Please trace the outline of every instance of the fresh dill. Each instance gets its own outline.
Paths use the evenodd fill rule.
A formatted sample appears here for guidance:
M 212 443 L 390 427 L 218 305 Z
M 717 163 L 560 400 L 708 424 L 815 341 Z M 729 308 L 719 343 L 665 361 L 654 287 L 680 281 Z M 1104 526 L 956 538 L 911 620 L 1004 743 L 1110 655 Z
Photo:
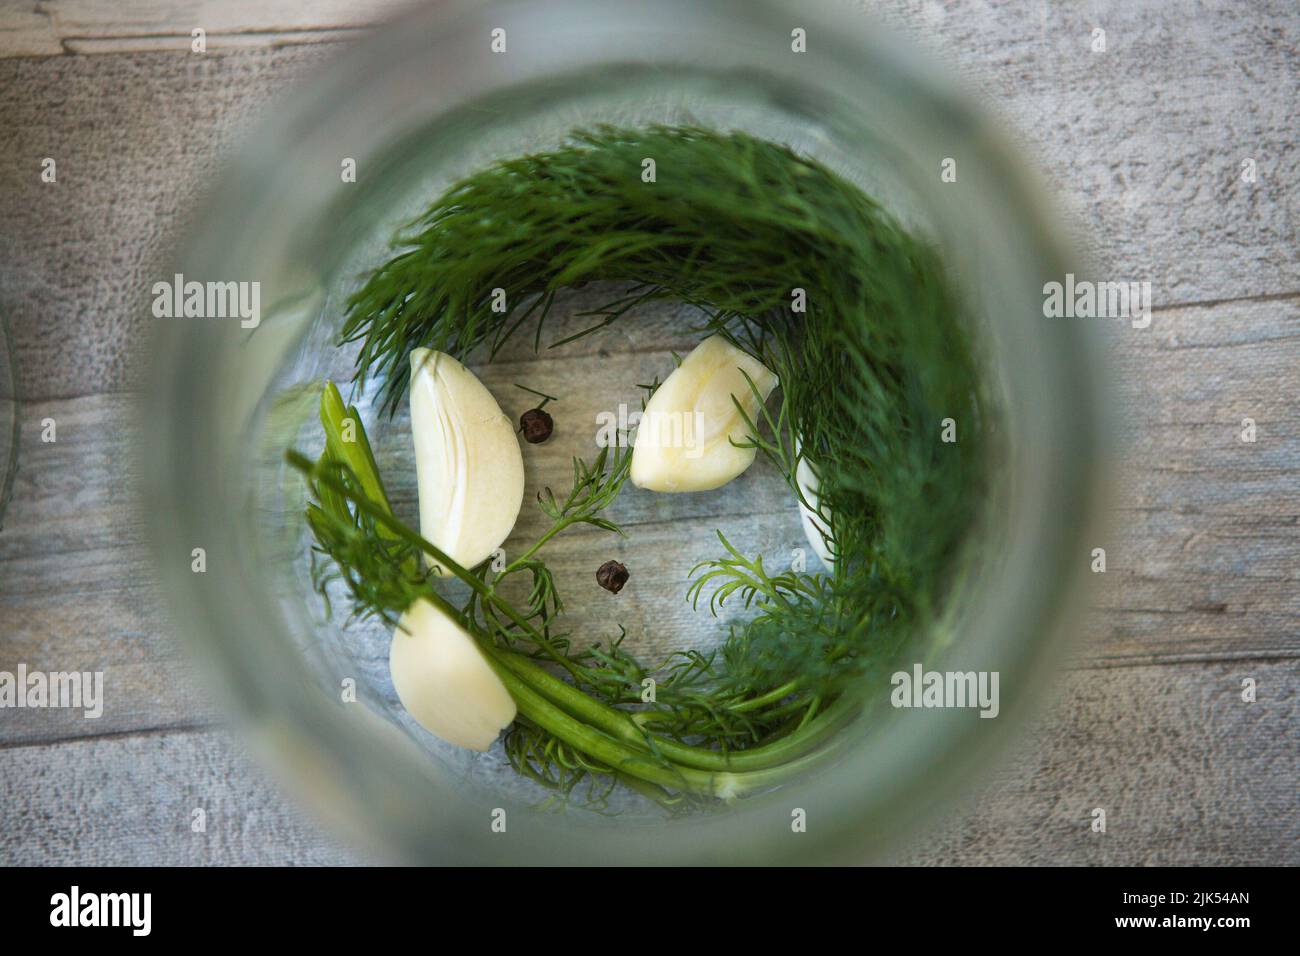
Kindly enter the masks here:
M 835 733 L 862 710 L 866 681 L 932 624 L 942 608 L 954 554 L 974 519 L 985 475 L 991 412 L 958 298 L 935 250 L 830 169 L 777 143 L 692 127 L 580 130 L 559 150 L 502 161 L 456 184 L 395 240 L 399 250 L 350 299 L 339 341 L 359 343 L 355 385 L 380 380 L 383 407 L 391 412 L 407 390 L 409 350 L 418 347 L 490 359 L 529 321 L 536 349 L 559 291 L 591 282 L 615 283 L 625 290 L 591 314 L 592 326 L 549 347 L 600 332 L 646 301 L 673 299 L 696 305 L 709 315 L 702 334 L 721 334 L 778 374 L 780 406 L 747 420 L 753 444 L 819 518 L 833 562 L 822 571 L 774 570 L 718 535 L 723 555 L 693 569 L 687 600 L 713 610 L 738 601 L 750 611 L 714 651 L 688 650 L 649 666 L 623 648 L 623 634 L 579 642 L 563 631 L 563 602 L 542 554 L 546 543 L 575 523 L 622 534 L 605 513 L 627 480 L 630 450 L 604 448 L 590 463 L 576 458 L 568 493 L 544 492 L 537 504 L 552 523 L 535 544 L 500 571 L 460 568 L 392 516 L 368 442 L 344 448 L 329 440 L 347 410 L 331 385 L 321 403 L 327 450 L 315 463 L 292 453 L 289 461 L 308 476 L 316 501 L 307 512 L 318 550 L 347 584 L 357 611 L 394 619 L 415 596 L 440 600 L 475 636 L 520 708 L 504 747 L 517 771 L 566 797 L 582 785 L 587 803 L 600 809 L 621 783 L 676 812 L 704 800 L 735 797 L 786 781 L 830 754 Z M 471 588 L 467 603 L 452 610 L 418 559 L 424 550 Z M 528 597 L 517 606 L 502 598 L 502 583 L 524 576 Z M 801 463 L 817 475 L 818 498 L 810 503 L 798 477 Z M 639 172 L 643 156 L 655 156 L 659 182 L 642 183 Z M 961 442 L 940 442 L 941 421 L 961 422 Z M 656 681 L 653 701 L 642 696 L 647 678 Z

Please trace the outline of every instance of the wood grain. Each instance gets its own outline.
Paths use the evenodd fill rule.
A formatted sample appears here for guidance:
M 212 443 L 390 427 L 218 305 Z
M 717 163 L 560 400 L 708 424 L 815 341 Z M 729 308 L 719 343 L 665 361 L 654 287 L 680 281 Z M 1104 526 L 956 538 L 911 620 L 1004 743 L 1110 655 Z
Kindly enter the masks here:
M 1197 4 L 1195 18 L 1180 17 L 1162 3 L 1098 3 L 1086 9 L 1054 4 L 872 4 L 958 69 L 982 103 L 1003 117 L 1028 164 L 1038 167 L 1100 275 L 1151 282 L 1157 306 L 1300 292 L 1300 263 L 1293 251 L 1297 231 L 1295 105 L 1300 99 L 1295 37 L 1300 14 L 1285 0 L 1257 5 L 1253 17 L 1241 17 L 1230 2 Z M 221 160 L 235 149 L 279 89 L 304 80 L 331 57 L 332 45 L 188 53 L 166 52 L 0 59 L 0 112 L 7 135 L 0 137 L 0 306 L 12 317 L 32 398 L 69 397 L 130 387 L 129 353 L 144 339 L 149 286 Z M 74 359 L 45 315 L 77 315 L 87 348 Z M 1088 47 L 1094 18 L 1112 25 L 1110 53 L 1093 55 Z M 57 158 L 61 181 L 46 185 L 38 178 L 43 157 Z M 1243 158 L 1257 159 L 1258 181 L 1246 185 L 1238 176 Z
M 272 46 L 296 43 L 316 43 L 345 39 L 409 4 L 408 0 L 315 0 L 308 4 L 282 0 L 139 0 L 110 4 L 97 3 L 92 0 L 47 0 L 23 7 L 11 2 L 0 8 L 0 57 L 41 56 L 167 49 L 189 51 L 194 28 L 203 28 L 209 49 L 226 49 L 236 46 Z
M 959 73 L 984 106 L 1002 118 L 1045 177 L 1047 187 L 1072 213 L 1075 238 L 1106 278 L 1151 281 L 1157 306 L 1300 291 L 1300 260 L 1293 252 L 1300 216 L 1294 171 L 1300 154 L 1296 133 L 1300 88 L 1300 9 L 1286 0 L 1252 3 L 1248 17 L 1237 3 L 1106 0 L 1085 3 L 1011 2 L 861 2 Z M 1242 180 L 1242 162 L 1253 158 L 1259 177 L 1253 185 Z M 1093 52 L 1094 30 L 1105 30 L 1105 52 Z
M 1072 220 L 1096 273 L 1151 282 L 1157 310 L 1149 330 L 1112 329 L 1113 401 L 1123 440 L 1112 454 L 1114 521 L 1098 535 L 1109 556 L 1074 656 L 1033 735 L 948 820 L 896 852 L 911 863 L 1297 863 L 1297 685 L 1300 681 L 1300 426 L 1300 263 L 1295 254 L 1299 10 L 1290 2 L 1102 2 L 1080 5 L 893 0 L 866 4 L 949 64 L 1004 122 Z M 0 543 L 0 667 L 104 670 L 109 701 L 99 721 L 56 710 L 0 711 L 0 863 L 334 863 L 357 858 L 292 809 L 218 728 L 218 714 L 172 640 L 177 627 L 161 608 L 133 499 L 133 371 L 147 333 L 146 290 L 201 192 L 282 86 L 304 80 L 349 39 L 393 4 L 128 2 L 109 7 L 80 0 L 0 7 L 0 307 L 14 323 L 25 399 L 22 468 Z M 702 623 L 682 609 L 677 576 L 726 516 L 708 496 L 627 496 L 623 517 L 635 530 L 631 545 L 583 533 L 557 544 L 555 564 L 568 588 L 589 587 L 594 555 L 631 555 L 635 575 L 618 608 L 634 626 L 691 636 Z M 598 387 L 563 394 L 558 442 L 528 450 L 531 473 L 559 480 L 577 428 L 688 344 L 683 313 L 655 313 L 615 335 L 529 365 L 517 354 L 484 375 L 499 396 L 514 385 L 593 379 Z M 799 537 L 780 485 L 759 470 L 743 479 L 761 522 L 736 521 L 736 539 L 777 555 Z M 662 559 L 671 523 L 703 518 L 685 553 Z M 212 51 L 200 57 L 181 51 L 193 25 L 207 28 Z M 1087 828 L 1093 806 L 1106 807 L 1111 827 L 1103 836 Z M 211 808 L 207 835 L 188 831 L 192 808 Z M 59 183 L 39 183 L 42 157 L 58 157 Z M 399 508 L 414 504 L 409 474 L 394 479 Z M 1240 680 L 1259 680 L 1259 702 L 1240 702 Z M 40 441 L 44 418 L 58 422 L 58 441 Z M 1107 30 L 1107 53 L 1089 49 L 1096 27 Z M 1243 158 L 1259 165 L 1255 184 L 1240 179 Z M 1240 440 L 1245 417 L 1256 421 L 1257 441 Z M 584 629 L 602 625 L 590 609 L 575 620 Z
M 13 672 L 20 661 L 33 670 L 104 672 L 105 709 L 101 718 L 89 719 L 70 709 L 5 710 L 0 717 L 0 743 L 44 741 L 80 736 L 197 725 L 214 717 L 174 641 L 174 629 L 164 616 L 138 514 L 132 444 L 134 401 L 126 396 L 103 395 L 27 406 L 21 438 L 22 459 L 4 531 L 0 536 L 0 612 L 3 616 L 0 669 Z M 41 441 L 46 419 L 54 421 L 54 443 Z
M 98 737 L 49 745 L 0 748 L 0 832 L 0 861 L 7 865 L 161 865 L 327 865 L 354 862 L 356 855 L 325 834 L 291 802 L 223 731 L 202 731 Z M 193 832 L 194 810 L 205 811 L 205 832 Z
M 1300 655 L 1300 425 L 1295 414 L 1300 385 L 1300 297 L 1261 302 L 1244 302 L 1158 311 L 1147 330 L 1117 330 L 1110 351 L 1114 373 L 1114 407 L 1123 435 L 1114 465 L 1113 518 L 1108 536 L 1108 563 L 1097 622 L 1106 635 L 1095 651 L 1096 660 L 1120 662 Z M 1243 419 L 1256 422 L 1255 442 L 1243 441 Z
M 1286 335 L 1300 323 L 1300 303 L 1289 300 L 1160 311 L 1147 331 L 1117 331 L 1111 349 L 1126 445 L 1117 456 L 1112 528 L 1099 544 L 1108 548 L 1108 565 L 1087 624 L 1092 639 L 1078 650 L 1078 666 L 1169 661 L 1300 657 L 1300 501 L 1300 428 L 1290 411 L 1298 376 Z M 0 599 L 5 605 L 7 655 L 42 669 L 104 670 L 113 693 L 107 712 L 92 729 L 67 711 L 16 711 L 0 723 L 0 741 L 52 739 L 89 733 L 197 725 L 212 718 L 168 634 L 138 516 L 132 449 L 134 402 L 128 395 L 34 402 L 24 415 L 23 459 L 5 532 L 0 537 Z M 668 649 L 660 633 L 690 644 L 707 639 L 716 629 L 681 601 L 687 571 L 696 561 L 718 554 L 713 528 L 780 563 L 804 544 L 789 495 L 773 471 L 760 462 L 725 495 L 662 496 L 629 489 L 616 508 L 631 540 L 578 530 L 556 540 L 550 553 L 578 633 L 602 637 L 612 605 L 595 602 L 594 568 L 609 556 L 628 562 L 634 577 L 616 605 L 619 620 L 656 651 Z M 515 383 L 560 390 L 556 435 L 545 445 L 526 447 L 529 499 L 546 484 L 564 488 L 570 455 L 593 452 L 597 413 L 638 401 L 637 383 L 672 368 L 671 350 L 689 347 L 690 313 L 669 311 L 630 320 L 608 340 L 594 336 L 573 345 L 580 355 L 554 354 L 528 360 L 529 348 L 513 349 L 481 373 L 511 415 L 521 413 L 532 401 Z M 414 472 L 404 415 L 375 436 L 396 507 L 415 516 Z M 542 516 L 529 505 L 508 548 L 533 540 L 542 529 Z M 1256 418 L 1257 442 L 1240 441 L 1242 416 Z M 56 443 L 41 442 L 44 420 L 56 422 Z M 686 542 L 667 543 L 684 528 L 691 531 Z M 581 391 L 551 384 L 583 381 Z M 578 297 L 568 307 L 578 311 L 590 303 Z M 568 331 L 561 316 L 555 335 Z
M 1300 820 L 1296 813 L 1296 783 L 1300 760 L 1295 738 L 1300 682 L 1294 662 L 1196 663 L 1071 672 L 1060 682 L 1058 702 L 985 785 L 974 788 L 950 819 L 898 851 L 893 859 L 914 864 L 1042 865 L 1294 865 L 1300 853 Z M 1255 704 L 1241 701 L 1242 679 L 1255 678 L 1259 694 Z M 1106 832 L 1096 834 L 1091 828 L 1094 808 L 1106 810 Z
M 1003 767 L 990 768 L 991 779 L 972 788 L 957 812 L 909 839 L 884 859 L 911 864 L 1015 864 L 1202 865 L 1209 861 L 1232 865 L 1294 864 L 1300 851 L 1300 829 L 1295 812 L 1297 675 L 1289 664 L 1256 662 L 1248 665 L 1201 663 L 1069 673 L 1053 696 L 1058 702 Z M 39 747 L 0 746 L 0 860 L 9 865 L 249 865 L 328 864 L 370 859 L 324 836 L 292 806 L 223 732 L 193 731 L 95 738 Z M 1250 705 L 1240 700 L 1240 680 L 1248 675 L 1258 680 L 1258 701 Z M 191 833 L 192 811 L 207 810 L 207 833 Z M 1092 810 L 1106 809 L 1106 833 L 1091 832 Z

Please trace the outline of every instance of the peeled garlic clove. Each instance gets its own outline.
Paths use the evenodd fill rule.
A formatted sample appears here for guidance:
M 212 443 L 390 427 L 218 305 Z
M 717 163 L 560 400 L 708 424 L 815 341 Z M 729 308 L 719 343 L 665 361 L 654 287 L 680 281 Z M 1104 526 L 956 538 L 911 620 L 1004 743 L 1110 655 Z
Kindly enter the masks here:
M 515 720 L 516 704 L 467 631 L 430 602 L 420 598 L 406 611 L 394 632 L 390 649 L 390 669 L 392 681 L 402 705 L 422 727 L 450 744 L 482 752 L 489 749 L 502 729 Z
M 667 492 L 703 491 L 720 487 L 745 471 L 755 460 L 756 448 L 738 448 L 730 442 L 750 440 L 750 430 L 733 403 L 733 396 L 756 424 L 761 403 L 741 372 L 747 373 L 764 401 L 778 382 L 774 373 L 718 334 L 702 341 L 660 385 L 647 404 L 636 433 L 630 476 L 633 483 L 648 490 Z
M 800 444 L 796 438 L 795 453 L 799 456 L 796 471 L 796 479 L 803 496 L 799 503 L 803 529 L 808 542 L 827 569 L 833 569 L 833 558 L 823 535 L 829 533 L 824 521 L 816 512 L 820 504 L 819 493 L 820 482 L 813 466 L 809 464 L 808 460 L 800 455 Z
M 477 377 L 451 356 L 419 347 L 411 352 L 410 404 L 418 487 L 421 535 L 466 569 L 488 558 L 510 534 L 522 505 L 524 485 L 523 457 L 512 423 Z M 430 567 L 439 568 L 432 558 L 425 555 Z

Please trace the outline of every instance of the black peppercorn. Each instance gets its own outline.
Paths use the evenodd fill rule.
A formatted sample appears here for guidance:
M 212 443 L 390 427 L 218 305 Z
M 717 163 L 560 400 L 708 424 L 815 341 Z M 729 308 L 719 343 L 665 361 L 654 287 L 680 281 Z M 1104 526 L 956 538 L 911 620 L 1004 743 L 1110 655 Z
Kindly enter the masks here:
M 554 425 L 551 415 L 539 407 L 524 412 L 520 419 L 521 430 L 526 441 L 531 444 L 536 444 L 546 441 L 552 433 Z
M 629 579 L 629 573 L 624 564 L 611 560 L 601 565 L 596 574 L 597 581 L 604 589 L 616 594 L 620 591 Z

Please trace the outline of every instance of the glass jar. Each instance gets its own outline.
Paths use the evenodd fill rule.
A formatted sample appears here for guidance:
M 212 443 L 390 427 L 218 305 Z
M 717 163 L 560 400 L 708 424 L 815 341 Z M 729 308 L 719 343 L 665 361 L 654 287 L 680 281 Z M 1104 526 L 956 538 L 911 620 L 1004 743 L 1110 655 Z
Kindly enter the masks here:
M 362 41 L 286 100 L 233 162 L 176 259 L 181 281 L 259 282 L 261 320 L 158 318 L 142 450 L 149 484 L 145 510 L 179 632 L 194 642 L 265 758 L 326 816 L 391 856 L 426 862 L 740 863 L 816 859 L 863 860 L 885 849 L 1001 750 L 1060 651 L 1067 603 L 1089 551 L 1083 534 L 1095 509 L 1101 405 L 1096 353 L 1082 324 L 1043 317 L 1043 283 L 1065 272 L 1061 242 L 1003 139 L 935 68 L 867 18 L 838 6 L 687 0 L 617 5 L 588 0 L 430 4 Z M 712 813 L 671 820 L 645 813 L 538 812 L 529 784 L 500 770 L 500 758 L 452 751 L 413 728 L 388 688 L 384 644 L 323 619 L 310 579 L 301 482 L 283 463 L 285 447 L 310 445 L 320 378 L 348 379 L 350 357 L 330 344 L 357 276 L 384 260 L 392 232 L 458 178 L 493 161 L 558 145 L 573 128 L 602 122 L 630 125 L 691 122 L 785 142 L 849 178 L 941 247 L 968 297 L 1002 408 L 1006 447 L 973 567 L 932 641 L 926 668 L 1000 673 L 1000 715 L 988 721 L 969 710 L 916 711 L 844 730 L 843 751 L 833 769 Z M 358 402 L 385 459 L 383 425 L 365 394 Z M 790 825 L 795 809 L 805 812 L 805 833 Z M 493 831 L 501 809 L 509 822 L 505 834 Z

